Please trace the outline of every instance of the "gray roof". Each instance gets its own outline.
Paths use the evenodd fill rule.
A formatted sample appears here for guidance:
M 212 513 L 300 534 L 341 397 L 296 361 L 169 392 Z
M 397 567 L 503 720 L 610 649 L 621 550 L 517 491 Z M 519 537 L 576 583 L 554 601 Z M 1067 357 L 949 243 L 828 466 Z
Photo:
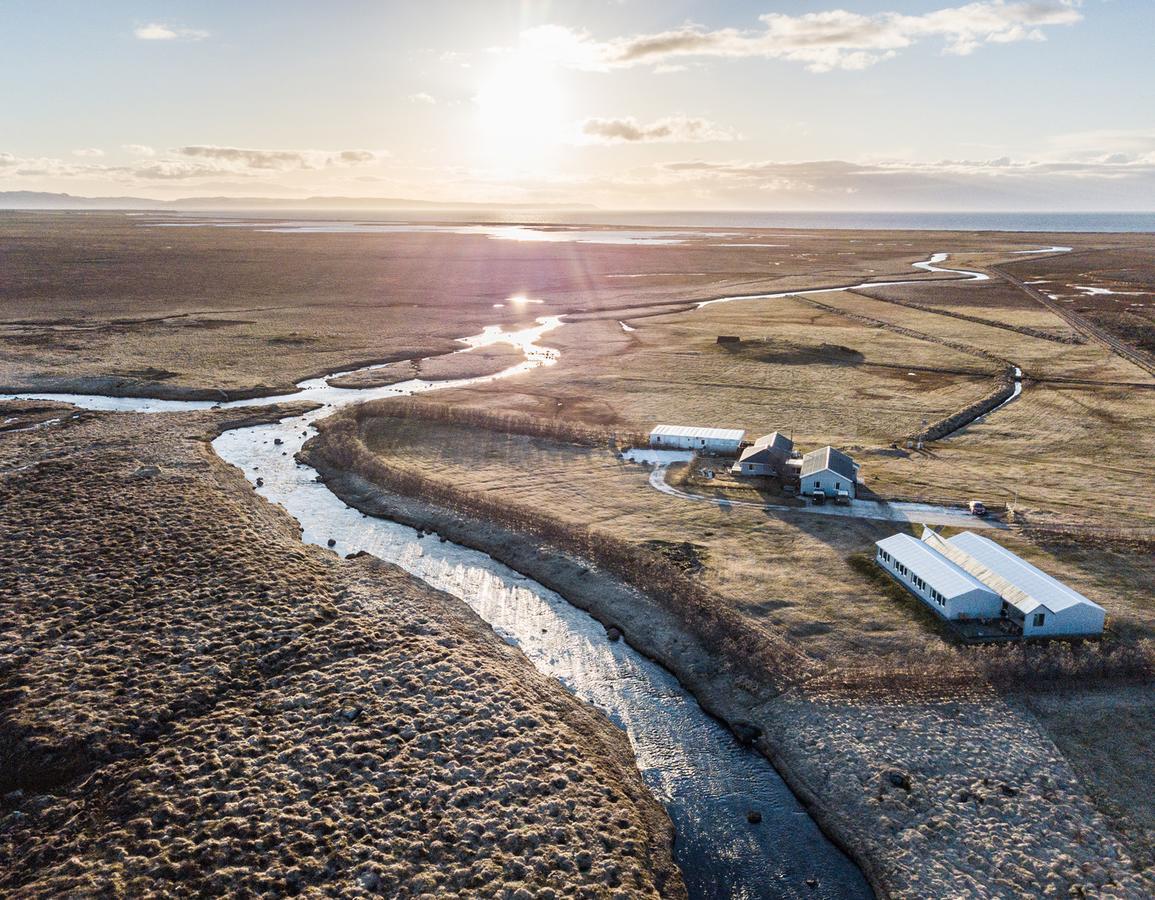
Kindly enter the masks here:
M 992 596 L 998 596 L 994 591 L 929 545 L 906 533 L 899 533 L 877 542 L 877 547 L 888 552 L 896 561 L 901 562 L 947 599 L 967 594 L 977 590 Z
M 746 448 L 742 452 L 739 461 L 741 463 L 750 463 L 770 465 L 775 463 L 782 457 L 771 448 L 766 446 L 761 447 L 756 444 Z
M 1055 613 L 1081 604 L 1101 610 L 1099 605 L 1040 570 L 1014 553 L 991 540 L 972 532 L 963 532 L 945 540 L 935 534 L 933 538 L 924 532 L 924 540 L 930 541 L 946 555 L 997 592 L 1006 600 L 1024 613 L 1029 613 L 1041 605 Z
M 790 453 L 793 448 L 793 441 L 789 438 L 776 431 L 755 440 L 753 446 L 759 448 L 769 448 L 774 450 L 779 453 Z
M 800 476 L 804 477 L 825 470 L 831 470 L 845 477 L 852 482 L 856 480 L 857 474 L 856 467 L 852 459 L 847 455 L 828 446 L 823 448 L 808 452 L 804 456 Z
M 651 431 L 651 440 L 656 436 L 671 436 L 695 438 L 713 440 L 741 441 L 745 435 L 745 431 L 741 429 L 725 429 L 706 427 L 671 425 L 658 425 Z

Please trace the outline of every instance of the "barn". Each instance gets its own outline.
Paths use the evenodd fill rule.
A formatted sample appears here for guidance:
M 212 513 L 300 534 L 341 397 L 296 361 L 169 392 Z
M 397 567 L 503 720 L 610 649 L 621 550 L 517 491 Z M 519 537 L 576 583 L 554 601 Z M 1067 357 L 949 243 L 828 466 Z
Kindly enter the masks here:
M 810 452 L 804 455 L 800 471 L 800 492 L 808 496 L 820 491 L 828 497 L 836 498 L 841 494 L 854 500 L 856 494 L 858 467 L 849 456 L 829 446 Z
M 986 537 L 966 531 L 947 539 L 924 527 L 921 541 L 904 532 L 876 542 L 876 564 L 942 617 L 952 620 L 999 620 L 1024 637 L 1094 636 L 1102 633 L 1105 622 L 1105 609 L 1042 571 L 1004 547 Z
M 746 476 L 770 476 L 783 474 L 786 461 L 790 459 L 793 449 L 793 441 L 776 431 L 768 435 L 756 439 L 753 445 L 744 449 L 738 461 L 731 470 L 735 474 Z
M 927 528 L 922 537 L 926 543 L 999 594 L 1003 602 L 1003 616 L 1021 628 L 1024 637 L 1071 636 L 1099 635 L 1103 631 L 1106 614 L 1103 607 L 1039 569 L 998 543 L 973 532 L 962 532 L 946 540 Z
M 650 434 L 650 446 L 659 449 L 673 449 L 690 450 L 720 455 L 737 456 L 745 434 L 745 430 L 673 425 L 657 425 Z
M 876 542 L 876 563 L 893 578 L 943 618 L 954 620 L 999 618 L 1004 603 L 999 595 L 955 563 L 946 558 L 926 543 L 906 533 L 900 533 Z

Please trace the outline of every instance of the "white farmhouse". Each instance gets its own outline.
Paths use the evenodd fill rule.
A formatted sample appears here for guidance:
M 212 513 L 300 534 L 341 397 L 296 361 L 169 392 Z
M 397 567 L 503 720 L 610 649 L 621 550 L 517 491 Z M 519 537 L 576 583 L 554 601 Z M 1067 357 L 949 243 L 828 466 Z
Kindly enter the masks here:
M 1004 616 L 1020 627 L 1025 637 L 1097 635 L 1103 632 L 1106 614 L 1103 608 L 1083 595 L 1055 579 L 1004 547 L 987 538 L 972 532 L 963 532 L 946 540 L 926 528 L 923 540 L 999 594 L 1004 602 Z
M 650 434 L 650 446 L 654 448 L 690 450 L 715 454 L 736 456 L 745 435 L 745 430 L 671 425 L 657 425 Z
M 837 498 L 841 493 L 853 500 L 856 495 L 856 487 L 859 468 L 849 456 L 828 446 L 803 455 L 800 471 L 800 493 L 809 496 L 820 490 L 828 497 Z
M 926 543 L 906 533 L 900 533 L 876 542 L 876 563 L 907 589 L 943 618 L 954 620 L 999 618 L 1003 603 L 1000 596 L 958 565 L 946 558 Z

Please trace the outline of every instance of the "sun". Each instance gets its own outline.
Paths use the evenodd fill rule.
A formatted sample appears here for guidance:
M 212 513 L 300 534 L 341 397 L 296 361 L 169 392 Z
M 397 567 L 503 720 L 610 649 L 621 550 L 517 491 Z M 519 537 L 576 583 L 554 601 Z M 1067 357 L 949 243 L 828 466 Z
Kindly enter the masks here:
M 557 80 L 554 65 L 528 54 L 514 54 L 502 60 L 478 90 L 475 97 L 477 124 L 483 150 L 495 163 L 521 166 L 545 162 L 567 139 L 568 106 L 566 93 Z

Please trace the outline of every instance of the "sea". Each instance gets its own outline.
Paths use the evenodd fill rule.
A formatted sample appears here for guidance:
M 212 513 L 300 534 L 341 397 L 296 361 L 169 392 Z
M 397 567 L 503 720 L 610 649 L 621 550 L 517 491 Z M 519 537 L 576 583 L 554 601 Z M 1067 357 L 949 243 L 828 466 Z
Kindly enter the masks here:
M 266 210 L 188 211 L 165 213 L 174 218 L 199 218 L 209 215 L 222 218 L 285 218 L 352 222 L 531 224 L 735 228 L 956 231 L 971 232 L 1098 233 L 1155 233 L 1155 212 L 886 212 L 624 211 L 556 209 L 432 210 Z

